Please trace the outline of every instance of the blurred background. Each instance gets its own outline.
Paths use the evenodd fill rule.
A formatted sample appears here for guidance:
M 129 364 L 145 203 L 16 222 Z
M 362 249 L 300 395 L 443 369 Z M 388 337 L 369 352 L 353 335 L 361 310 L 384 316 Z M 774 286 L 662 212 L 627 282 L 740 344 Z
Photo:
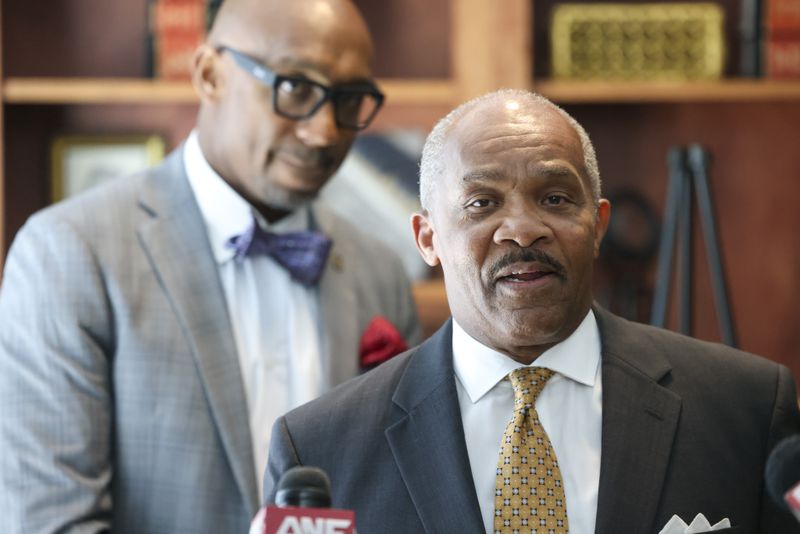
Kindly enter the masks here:
M 596 147 L 606 197 L 614 204 L 612 229 L 605 245 L 596 282 L 598 301 L 621 315 L 648 323 L 656 280 L 657 253 L 669 179 L 666 155 L 671 147 L 699 143 L 711 156 L 709 177 L 733 323 L 740 347 L 788 365 L 800 380 L 800 209 L 800 0 L 732 0 L 698 3 L 629 3 L 626 10 L 592 2 L 578 4 L 543 0 L 358 0 L 377 43 L 374 70 L 388 99 L 375 124 L 357 141 L 353 153 L 323 195 L 326 202 L 396 248 L 413 280 L 421 317 L 429 334 L 448 316 L 440 273 L 428 270 L 416 256 L 407 215 L 417 208 L 416 173 L 420 147 L 433 123 L 460 102 L 499 87 L 531 88 L 561 105 L 585 126 Z M 0 109 L 0 245 L 4 257 L 18 229 L 33 212 L 80 189 L 157 161 L 181 142 L 195 123 L 196 99 L 186 77 L 191 51 L 204 33 L 218 3 L 201 0 L 55 0 L 48 2 L 1 0 L 0 7 L 2 105 Z M 701 230 L 694 224 L 691 334 L 716 342 L 720 336 Z M 667 316 L 667 327 L 677 328 L 674 304 Z

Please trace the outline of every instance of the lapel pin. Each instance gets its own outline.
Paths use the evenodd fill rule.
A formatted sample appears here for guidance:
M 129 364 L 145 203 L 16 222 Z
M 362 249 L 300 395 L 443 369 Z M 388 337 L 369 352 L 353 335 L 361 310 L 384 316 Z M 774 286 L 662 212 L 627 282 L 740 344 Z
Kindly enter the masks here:
M 331 257 L 331 265 L 336 272 L 341 272 L 343 269 L 343 263 L 344 265 L 343 258 L 338 254 L 333 254 Z

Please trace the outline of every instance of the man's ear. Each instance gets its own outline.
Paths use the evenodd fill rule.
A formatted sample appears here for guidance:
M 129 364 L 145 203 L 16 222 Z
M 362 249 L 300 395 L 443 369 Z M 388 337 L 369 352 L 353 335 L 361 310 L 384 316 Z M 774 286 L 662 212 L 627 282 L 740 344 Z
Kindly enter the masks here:
M 607 230 L 610 218 L 611 210 L 611 203 L 605 198 L 599 200 L 596 216 L 595 226 L 594 257 L 597 258 L 599 254 L 601 242 Z
M 419 251 L 423 259 L 429 266 L 433 267 L 440 264 L 440 260 L 434 246 L 434 229 L 428 212 L 423 210 L 421 213 L 414 213 L 411 217 L 411 222 L 416 244 Z
M 193 56 L 192 75 L 192 82 L 196 92 L 202 101 L 217 100 L 220 93 L 223 87 L 223 79 L 220 53 L 213 47 L 206 43 L 204 43 L 197 48 Z

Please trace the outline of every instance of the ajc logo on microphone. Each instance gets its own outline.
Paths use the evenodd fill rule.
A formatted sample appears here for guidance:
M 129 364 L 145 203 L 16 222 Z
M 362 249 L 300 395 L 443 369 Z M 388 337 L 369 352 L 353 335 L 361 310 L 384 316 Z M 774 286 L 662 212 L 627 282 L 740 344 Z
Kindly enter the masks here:
M 255 529 L 257 533 L 272 534 L 354 534 L 355 515 L 353 511 L 325 508 L 281 507 L 270 507 L 261 510 L 254 520 L 253 527 L 260 521 L 263 526 L 263 530 Z M 261 512 L 266 512 L 263 517 Z M 255 530 L 251 527 L 251 533 Z

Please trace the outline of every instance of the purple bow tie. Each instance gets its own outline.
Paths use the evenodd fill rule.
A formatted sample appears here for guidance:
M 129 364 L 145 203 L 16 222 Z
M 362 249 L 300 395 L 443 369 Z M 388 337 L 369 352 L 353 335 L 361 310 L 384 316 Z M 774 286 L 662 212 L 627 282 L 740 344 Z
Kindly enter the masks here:
M 332 240 L 320 232 L 312 231 L 300 231 L 281 234 L 276 234 L 265 231 L 254 221 L 243 234 L 230 238 L 227 243 L 227 247 L 235 249 L 235 260 L 241 261 L 247 256 L 265 254 L 270 256 L 289 272 L 292 278 L 307 287 L 315 285 L 321 277 L 332 245 Z

